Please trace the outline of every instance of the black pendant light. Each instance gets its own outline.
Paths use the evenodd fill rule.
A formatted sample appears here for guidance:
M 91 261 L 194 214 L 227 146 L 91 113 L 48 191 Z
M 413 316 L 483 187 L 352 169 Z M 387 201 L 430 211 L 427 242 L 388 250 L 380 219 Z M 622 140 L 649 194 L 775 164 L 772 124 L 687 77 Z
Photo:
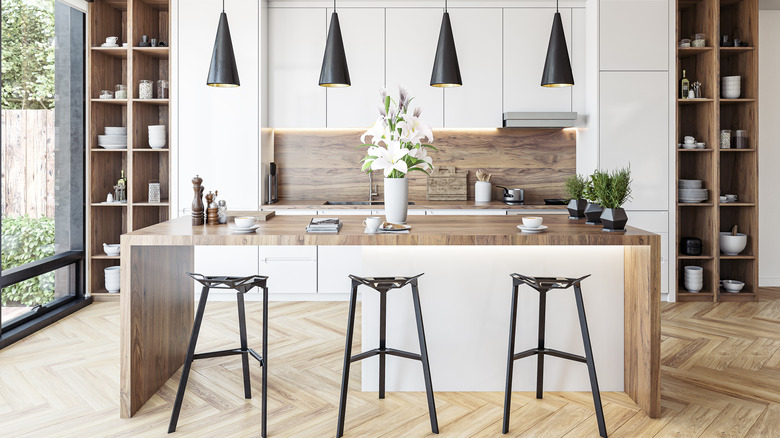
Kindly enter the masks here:
M 334 1 L 334 10 L 332 14 L 319 81 L 319 85 L 325 87 L 347 87 L 351 86 L 351 82 L 340 27 L 338 16 L 336 10 L 336 2 Z
M 447 1 L 445 0 L 445 10 L 442 21 L 435 59 L 431 78 L 430 85 L 434 87 L 457 87 L 462 85 L 462 81 L 459 66 L 450 19 L 447 9 Z
M 567 47 L 561 16 L 558 10 L 558 0 L 556 0 L 556 11 L 553 22 L 541 84 L 544 87 L 566 87 L 575 85 Z
M 236 87 L 240 86 L 240 82 L 227 18 L 224 8 L 224 0 L 223 1 L 223 10 L 220 16 L 212 57 L 207 81 L 207 85 L 217 87 Z

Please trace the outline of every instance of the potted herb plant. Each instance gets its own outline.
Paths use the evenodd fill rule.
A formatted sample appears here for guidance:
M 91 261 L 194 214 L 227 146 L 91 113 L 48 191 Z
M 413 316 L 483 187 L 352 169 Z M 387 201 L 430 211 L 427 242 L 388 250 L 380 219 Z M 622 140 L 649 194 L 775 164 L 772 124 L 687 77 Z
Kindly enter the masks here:
M 569 176 L 565 183 L 565 190 L 570 200 L 567 207 L 570 219 L 577 219 L 584 218 L 585 216 L 584 212 L 588 202 L 584 197 L 584 192 L 588 182 L 585 176 L 577 174 Z
M 429 144 L 433 142 L 432 129 L 420 121 L 420 108 L 411 109 L 410 104 L 413 99 L 405 89 L 401 87 L 398 102 L 394 101 L 383 88 L 380 92 L 383 101 L 380 110 L 380 116 L 371 128 L 361 136 L 362 147 L 367 146 L 367 156 L 362 159 L 362 171 L 369 173 L 380 169 L 384 174 L 384 196 L 386 221 L 394 223 L 406 223 L 408 208 L 408 185 L 407 172 L 419 171 L 429 174 L 427 169 L 432 169 L 432 160 L 427 154 L 427 149 L 437 150 L 432 146 L 421 142 L 424 138 Z M 371 143 L 366 143 L 366 137 L 371 137 Z
M 584 211 L 584 214 L 586 218 L 586 224 L 595 225 L 601 224 L 601 216 L 603 209 L 601 205 L 599 204 L 593 188 L 594 173 L 586 179 L 586 184 L 583 191 L 583 197 L 588 201 Z M 596 171 L 597 174 L 600 171 Z
M 599 203 L 603 206 L 604 210 L 601 216 L 601 220 L 604 225 L 604 231 L 625 231 L 625 226 L 628 219 L 626 212 L 621 206 L 631 199 L 631 175 L 630 168 L 627 167 L 609 172 L 602 172 L 598 171 L 594 174 L 593 183 L 593 189 Z

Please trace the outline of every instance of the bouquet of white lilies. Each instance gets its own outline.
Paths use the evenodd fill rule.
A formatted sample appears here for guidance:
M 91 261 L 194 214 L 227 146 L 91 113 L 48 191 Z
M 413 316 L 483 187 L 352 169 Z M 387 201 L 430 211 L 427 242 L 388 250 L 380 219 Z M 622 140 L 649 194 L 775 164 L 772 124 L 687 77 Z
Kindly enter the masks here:
M 421 171 L 428 174 L 428 169 L 433 169 L 432 160 L 427 154 L 427 149 L 437 150 L 432 146 L 421 142 L 425 138 L 429 144 L 433 142 L 432 130 L 420 120 L 421 109 L 417 108 L 409 112 L 412 99 L 405 89 L 401 86 L 397 103 L 388 95 L 385 89 L 380 90 L 382 105 L 380 109 L 380 116 L 369 130 L 361 136 L 362 147 L 368 146 L 367 156 L 360 161 L 364 162 L 361 170 L 367 173 L 377 170 L 383 170 L 385 178 L 404 178 L 407 173 L 414 170 Z M 366 143 L 366 137 L 372 137 L 371 143 Z

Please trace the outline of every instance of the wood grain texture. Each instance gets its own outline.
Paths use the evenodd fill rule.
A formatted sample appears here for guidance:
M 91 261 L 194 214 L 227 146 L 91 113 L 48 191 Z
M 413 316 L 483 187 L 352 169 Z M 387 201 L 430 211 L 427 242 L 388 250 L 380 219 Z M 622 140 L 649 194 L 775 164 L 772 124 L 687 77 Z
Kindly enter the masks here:
M 564 198 L 563 186 L 565 179 L 576 172 L 576 134 L 573 130 L 549 129 L 486 129 L 482 130 L 434 130 L 434 145 L 439 150 L 429 152 L 436 166 L 455 166 L 462 171 L 469 171 L 467 186 L 469 199 L 474 200 L 475 171 L 481 168 L 493 175 L 491 181 L 494 185 L 494 199 L 500 199 L 495 185 L 525 189 L 525 199 L 527 203 L 541 204 L 545 198 Z M 365 155 L 365 149 L 356 149 L 363 131 L 355 130 L 330 130 L 276 130 L 274 134 L 274 159 L 279 169 L 279 195 L 281 200 L 342 200 L 365 199 L 368 188 L 368 177 L 360 171 L 360 161 Z M 410 183 L 410 200 L 426 200 L 426 175 L 416 172 L 409 175 Z M 373 182 L 382 184 L 382 174 Z
M 559 210 L 566 214 L 566 205 L 553 205 L 533 204 L 511 205 L 498 201 L 485 202 L 467 201 L 432 201 L 422 200 L 420 201 L 414 201 L 414 204 L 408 206 L 409 210 L 420 209 L 450 209 L 481 210 L 485 209 L 498 210 L 521 210 L 530 209 Z M 317 210 L 325 210 L 332 209 L 339 210 L 362 209 L 382 209 L 383 205 L 325 205 L 323 199 L 317 199 L 313 200 L 282 200 L 277 203 L 271 204 L 266 204 L 261 207 L 265 210 L 294 210 L 298 209 Z

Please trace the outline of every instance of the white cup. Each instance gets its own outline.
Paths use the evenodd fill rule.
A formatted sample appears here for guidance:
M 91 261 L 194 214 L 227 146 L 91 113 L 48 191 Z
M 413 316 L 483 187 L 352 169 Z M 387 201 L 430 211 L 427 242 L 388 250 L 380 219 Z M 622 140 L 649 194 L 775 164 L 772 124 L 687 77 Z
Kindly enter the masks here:
M 365 230 L 366 233 L 376 233 L 382 221 L 380 217 L 373 216 L 375 217 L 368 217 L 363 221 L 363 225 L 366 227 Z
M 490 182 L 482 181 L 476 181 L 475 184 L 475 202 L 488 202 L 492 201 L 492 185 Z
M 728 202 L 736 202 L 738 198 L 738 196 L 733 194 L 726 194 L 725 197 L 726 197 Z
M 256 222 L 257 218 L 253 217 L 236 217 L 234 220 L 237 227 L 244 228 L 248 228 L 253 226 Z
M 543 219 L 542 217 L 523 217 L 522 220 L 524 226 L 528 228 L 538 228 L 542 225 Z
M 113 45 L 114 45 L 117 43 L 118 39 L 118 37 L 112 36 L 108 37 L 106 37 L 106 44 Z

